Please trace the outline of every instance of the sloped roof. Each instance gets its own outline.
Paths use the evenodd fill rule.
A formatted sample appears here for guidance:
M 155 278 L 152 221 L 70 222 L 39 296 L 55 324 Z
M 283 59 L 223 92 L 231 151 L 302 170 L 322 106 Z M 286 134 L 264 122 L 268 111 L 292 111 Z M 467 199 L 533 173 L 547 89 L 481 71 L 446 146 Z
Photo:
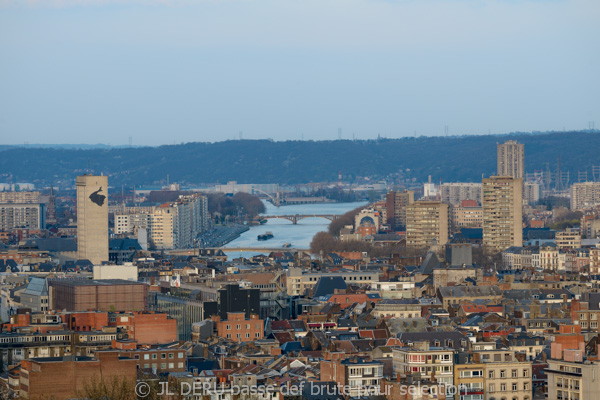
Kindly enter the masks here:
M 319 297 L 333 294 L 335 291 L 335 289 L 339 289 L 343 290 L 347 288 L 347 284 L 341 276 L 321 276 L 314 287 L 313 292 L 314 290 L 313 297 Z

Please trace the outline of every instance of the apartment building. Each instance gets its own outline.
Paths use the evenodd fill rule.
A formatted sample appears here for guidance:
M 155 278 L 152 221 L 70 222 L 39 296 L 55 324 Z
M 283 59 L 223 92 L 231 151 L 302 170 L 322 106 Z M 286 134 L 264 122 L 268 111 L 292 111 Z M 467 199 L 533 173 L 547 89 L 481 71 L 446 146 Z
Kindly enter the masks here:
M 449 205 L 438 201 L 417 201 L 407 207 L 406 214 L 406 245 L 414 247 L 423 248 L 428 247 L 434 244 L 443 245 L 448 242 L 449 232 Z
M 485 386 L 485 377 L 484 373 L 485 369 L 485 364 L 479 363 L 473 363 L 471 359 L 467 364 L 454 364 L 454 384 L 457 389 L 458 400 L 484 400 Z
M 419 373 L 423 376 L 430 376 L 434 373 L 437 382 L 443 385 L 453 385 L 454 381 L 454 349 L 447 347 L 446 343 L 439 342 L 437 346 L 430 346 L 429 341 L 420 341 L 392 348 L 393 368 L 394 374 L 410 374 Z
M 555 236 L 555 240 L 556 244 L 559 249 L 576 249 L 581 247 L 581 236 L 579 232 L 568 227 L 565 231 L 556 232 Z
M 346 392 L 353 398 L 375 395 L 379 393 L 383 376 L 383 362 L 379 361 L 371 361 L 355 357 L 342 360 L 320 360 L 320 373 L 322 382 L 334 382 L 340 387 L 346 388 Z
M 513 178 L 524 178 L 524 144 L 521 144 L 516 141 L 507 141 L 503 144 L 497 143 L 497 176 L 509 176 Z
M 574 183 L 571 187 L 571 195 L 570 204 L 571 210 L 580 210 L 593 207 L 600 204 L 600 182 L 583 182 L 579 183 Z
M 227 319 L 223 320 L 218 316 L 215 315 L 210 318 L 214 321 L 218 336 L 236 342 L 250 342 L 264 338 L 264 320 L 260 319 L 257 314 L 252 314 L 249 319 L 245 317 L 245 312 L 231 312 L 227 314 Z
M 473 357 L 474 364 L 484 364 L 485 388 L 485 398 L 489 400 L 530 400 L 533 398 L 532 375 L 532 363 L 525 360 L 525 355 L 508 350 L 489 350 L 485 351 L 474 352 Z
M 10 230 L 16 228 L 22 228 L 36 230 L 45 229 L 46 225 L 46 220 L 45 205 L 41 203 L 0 203 L 0 230 Z
M 522 230 L 522 179 L 505 176 L 494 176 L 483 180 L 483 245 L 491 250 L 501 251 L 513 246 L 521 247 L 523 235 Z
M 390 191 L 386 196 L 386 208 L 387 224 L 393 229 L 399 229 L 406 226 L 406 207 L 414 202 L 414 191 L 406 190 L 402 192 L 398 192 Z
M 135 234 L 140 229 L 146 229 L 149 241 L 158 249 L 189 248 L 194 247 L 194 240 L 198 234 L 208 229 L 210 224 L 208 212 L 207 197 L 199 195 L 192 195 L 188 196 L 181 196 L 178 200 L 155 207 L 131 207 L 114 214 L 115 234 Z
M 287 274 L 286 285 L 288 294 L 294 296 L 303 294 L 306 290 L 311 289 L 315 286 L 321 277 L 329 277 L 340 276 L 347 284 L 364 285 L 369 285 L 379 281 L 380 272 L 352 271 L 331 273 L 326 271 L 320 272 L 306 272 L 299 268 L 288 268 Z
M 453 226 L 456 228 L 465 227 L 471 227 L 480 228 L 483 224 L 483 208 L 474 200 L 463 200 L 460 204 L 452 207 L 451 218 Z
M 441 201 L 454 206 L 460 205 L 465 200 L 472 200 L 480 204 L 482 200 L 482 183 L 444 183 L 440 185 Z

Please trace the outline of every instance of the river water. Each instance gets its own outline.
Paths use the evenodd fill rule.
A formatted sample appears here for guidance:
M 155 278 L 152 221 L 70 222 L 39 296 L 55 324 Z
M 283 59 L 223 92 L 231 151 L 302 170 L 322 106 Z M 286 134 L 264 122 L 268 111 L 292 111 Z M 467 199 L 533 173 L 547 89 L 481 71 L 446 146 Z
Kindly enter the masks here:
M 251 227 L 237 239 L 227 244 L 223 249 L 232 259 L 241 256 L 248 258 L 261 252 L 227 252 L 226 248 L 274 248 L 281 247 L 286 243 L 291 243 L 291 248 L 308 249 L 315 234 L 321 231 L 327 231 L 330 221 L 323 218 L 306 218 L 301 220 L 295 225 L 290 221 L 283 219 L 269 219 L 266 224 Z M 297 215 L 305 214 L 340 215 L 355 208 L 368 204 L 367 202 L 342 203 L 308 204 L 283 206 L 277 207 L 265 201 L 266 211 L 264 215 Z M 275 237 L 266 241 L 258 241 L 257 236 L 271 231 Z

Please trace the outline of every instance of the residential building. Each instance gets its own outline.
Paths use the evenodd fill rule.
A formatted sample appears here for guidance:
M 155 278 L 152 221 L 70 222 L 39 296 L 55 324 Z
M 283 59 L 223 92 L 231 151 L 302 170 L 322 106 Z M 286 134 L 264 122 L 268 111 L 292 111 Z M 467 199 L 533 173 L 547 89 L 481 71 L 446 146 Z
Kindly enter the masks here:
M 525 360 L 525 355 L 508 350 L 490 350 L 474 352 L 473 357 L 474 363 L 484 365 L 485 386 L 486 399 L 493 400 L 509 399 L 520 400 L 531 400 L 533 397 L 532 374 L 532 363 Z
M 414 202 L 414 191 L 406 190 L 405 191 L 399 192 L 390 191 L 386 196 L 387 223 L 392 229 L 397 230 L 403 229 L 406 225 L 406 207 Z
M 528 204 L 531 205 L 536 204 L 539 200 L 541 196 L 541 185 L 536 182 L 525 182 L 523 186 L 523 198 L 524 204 Z
M 336 359 L 320 361 L 321 382 L 335 382 L 340 387 L 346 388 L 347 392 L 351 398 L 374 396 L 380 393 L 381 385 L 383 374 L 384 363 L 380 361 L 371 361 L 355 357 L 340 360 Z
M 570 206 L 571 210 L 582 210 L 587 208 L 591 208 L 600 204 L 600 182 L 582 182 L 580 183 L 574 183 L 570 188 L 571 193 Z
M 522 179 L 503 176 L 494 176 L 483 180 L 483 246 L 491 250 L 501 251 L 513 246 L 521 247 L 523 238 L 522 227 Z
M 509 176 L 516 179 L 519 178 L 524 179 L 524 144 L 517 143 L 516 141 L 507 141 L 503 144 L 497 143 L 497 176 Z
M 555 236 L 555 240 L 556 244 L 559 249 L 577 249 L 581 247 L 581 237 L 580 232 L 568 227 L 565 231 L 556 232 Z
M 324 276 L 329 277 L 340 276 L 347 284 L 364 285 L 371 285 L 372 283 L 379 282 L 380 272 L 362 271 L 340 271 L 330 272 L 326 271 L 318 272 L 304 272 L 301 268 L 291 267 L 288 269 L 286 283 L 288 295 L 295 296 L 304 294 L 306 290 L 312 289 L 316 285 L 320 278 Z
M 440 185 L 441 201 L 454 206 L 460 205 L 464 200 L 471 200 L 481 204 L 482 198 L 482 183 L 444 183 Z
M 217 333 L 218 336 L 236 342 L 250 342 L 264 338 L 264 320 L 259 319 L 258 315 L 254 314 L 250 315 L 250 318 L 246 318 L 245 312 L 229 312 L 226 320 L 221 320 L 220 316 L 212 316 L 211 318 L 214 322 Z
M 481 228 L 483 224 L 483 208 L 474 200 L 462 200 L 460 204 L 452 207 L 451 217 L 452 224 L 455 228 L 466 227 Z
M 430 346 L 429 341 L 410 342 L 402 346 L 395 346 L 392 348 L 393 354 L 393 368 L 394 374 L 419 374 L 422 376 L 432 376 L 433 373 L 437 381 L 441 384 L 451 386 L 454 382 L 454 357 L 455 351 L 445 343 L 440 341 L 437 346 Z
M 21 228 L 33 230 L 46 229 L 45 210 L 45 205 L 42 203 L 0 203 L 0 230 L 9 230 L 17 228 Z
M 449 232 L 449 205 L 438 201 L 417 201 L 406 208 L 406 246 L 422 248 L 429 247 L 435 244 L 439 245 L 443 245 L 448 242 Z

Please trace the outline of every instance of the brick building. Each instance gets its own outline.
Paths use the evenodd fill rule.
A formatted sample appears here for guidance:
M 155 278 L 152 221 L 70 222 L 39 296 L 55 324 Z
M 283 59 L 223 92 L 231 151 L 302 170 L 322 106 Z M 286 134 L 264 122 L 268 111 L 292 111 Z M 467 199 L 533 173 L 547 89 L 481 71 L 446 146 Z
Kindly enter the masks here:
M 137 360 L 121 357 L 118 351 L 98 352 L 96 358 L 86 357 L 78 357 L 71 359 L 63 357 L 35 358 L 21 361 L 20 384 L 20 398 L 29 399 L 46 398 L 48 393 L 52 393 L 53 398 L 57 400 L 80 398 L 85 391 L 86 386 L 102 377 L 105 381 L 109 381 L 114 377 L 131 381 L 131 389 L 135 386 L 137 375 Z
M 116 279 L 102 280 L 61 280 L 49 280 L 51 304 L 49 308 L 54 309 L 72 311 L 85 311 L 89 310 L 108 311 L 143 311 L 147 309 L 147 285 L 143 283 Z
M 262 339 L 264 335 L 264 321 L 255 314 L 250 315 L 250 319 L 245 319 L 245 312 L 231 312 L 227 314 L 227 319 L 223 320 L 218 316 L 213 316 L 212 319 L 215 323 L 218 336 L 238 342 L 248 342 Z

